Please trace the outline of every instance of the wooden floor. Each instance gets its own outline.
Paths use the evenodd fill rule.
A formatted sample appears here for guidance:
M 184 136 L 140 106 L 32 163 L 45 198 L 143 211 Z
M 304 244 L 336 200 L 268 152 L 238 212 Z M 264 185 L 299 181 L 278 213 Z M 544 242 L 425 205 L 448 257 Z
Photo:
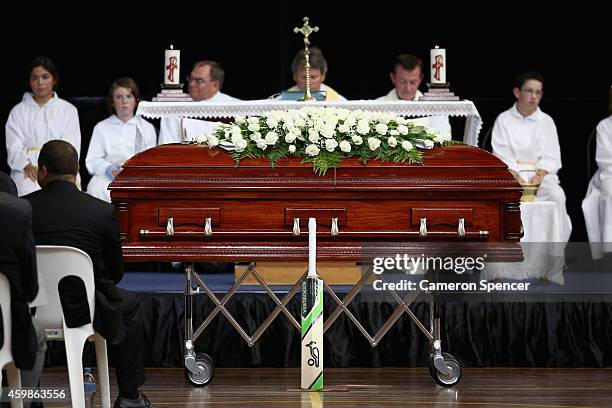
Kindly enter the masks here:
M 337 390 L 318 393 L 303 393 L 295 389 L 299 386 L 299 369 L 220 369 L 215 370 L 215 377 L 208 387 L 195 388 L 186 382 L 182 369 L 147 369 L 147 381 L 142 389 L 148 396 L 154 405 L 160 407 L 269 407 L 274 408 L 297 407 L 301 408 L 310 407 L 434 407 L 535 407 L 540 408 L 559 407 L 612 407 L 612 369 L 518 369 L 482 368 L 465 369 L 461 382 L 452 389 L 442 388 L 434 382 L 426 368 L 340 369 L 325 369 L 325 386 Z M 66 369 L 55 368 L 45 370 L 41 383 L 42 387 L 69 389 Z M 111 376 L 112 400 L 116 397 L 117 390 L 113 372 Z M 67 406 L 63 404 L 46 402 L 46 406 Z M 101 403 L 98 396 L 97 407 Z

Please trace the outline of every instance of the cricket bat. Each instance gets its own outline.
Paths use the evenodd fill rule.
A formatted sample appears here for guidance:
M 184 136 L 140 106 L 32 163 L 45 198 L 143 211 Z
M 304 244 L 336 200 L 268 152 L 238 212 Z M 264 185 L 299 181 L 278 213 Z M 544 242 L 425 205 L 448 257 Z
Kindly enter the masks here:
M 309 244 L 308 274 L 302 283 L 301 292 L 302 296 L 301 319 L 301 386 L 303 390 L 315 391 L 323 389 L 323 281 L 317 277 L 316 268 L 316 218 L 309 218 L 308 230 Z

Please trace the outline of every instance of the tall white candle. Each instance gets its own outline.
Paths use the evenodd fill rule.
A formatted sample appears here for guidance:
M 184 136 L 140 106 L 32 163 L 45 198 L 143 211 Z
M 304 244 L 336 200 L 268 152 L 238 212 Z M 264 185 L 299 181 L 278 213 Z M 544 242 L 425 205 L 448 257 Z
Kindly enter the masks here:
M 446 83 L 446 64 L 445 49 L 435 46 L 435 48 L 430 50 L 430 69 L 431 73 L 430 80 L 431 83 Z
M 164 69 L 164 84 L 180 84 L 180 50 L 175 50 L 171 44 L 170 49 L 165 50 Z

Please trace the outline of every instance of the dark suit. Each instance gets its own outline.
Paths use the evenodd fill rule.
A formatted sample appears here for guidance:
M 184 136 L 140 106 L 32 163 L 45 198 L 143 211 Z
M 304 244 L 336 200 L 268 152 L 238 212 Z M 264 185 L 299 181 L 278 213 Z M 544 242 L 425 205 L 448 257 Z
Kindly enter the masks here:
M 37 352 L 37 337 L 33 326 L 28 302 L 32 301 L 38 292 L 38 280 L 36 267 L 35 246 L 32 231 L 32 208 L 27 201 L 16 197 L 10 194 L 0 191 L 0 272 L 6 275 L 10 283 L 11 288 L 12 328 L 12 353 L 17 367 L 24 370 L 29 370 L 33 368 Z M 0 336 L 0 345 L 4 340 L 4 335 Z M 3 328 L 0 325 L 0 335 Z
M 113 206 L 78 190 L 74 184 L 64 181 L 54 181 L 41 190 L 23 197 L 31 203 L 33 210 L 33 230 L 37 245 L 63 245 L 77 247 L 88 253 L 93 262 L 96 290 L 96 311 L 94 319 L 94 326 L 109 342 L 111 354 L 114 359 L 120 393 L 125 395 L 134 394 L 139 386 L 144 383 L 144 372 L 141 347 L 143 330 L 139 302 L 134 294 L 115 285 L 123 276 L 122 254 L 117 220 L 114 216 Z M 89 322 L 89 315 L 82 282 L 78 280 L 60 284 L 60 290 L 66 323 L 70 328 Z

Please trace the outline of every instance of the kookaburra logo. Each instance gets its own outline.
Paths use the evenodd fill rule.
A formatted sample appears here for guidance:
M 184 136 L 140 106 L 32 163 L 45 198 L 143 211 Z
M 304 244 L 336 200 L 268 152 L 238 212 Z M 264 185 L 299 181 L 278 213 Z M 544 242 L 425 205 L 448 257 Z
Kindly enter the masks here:
M 312 359 L 311 357 L 307 362 L 309 366 L 314 366 L 318 368 L 319 366 L 319 349 L 316 345 L 316 341 L 311 341 L 305 346 L 309 348 Z

